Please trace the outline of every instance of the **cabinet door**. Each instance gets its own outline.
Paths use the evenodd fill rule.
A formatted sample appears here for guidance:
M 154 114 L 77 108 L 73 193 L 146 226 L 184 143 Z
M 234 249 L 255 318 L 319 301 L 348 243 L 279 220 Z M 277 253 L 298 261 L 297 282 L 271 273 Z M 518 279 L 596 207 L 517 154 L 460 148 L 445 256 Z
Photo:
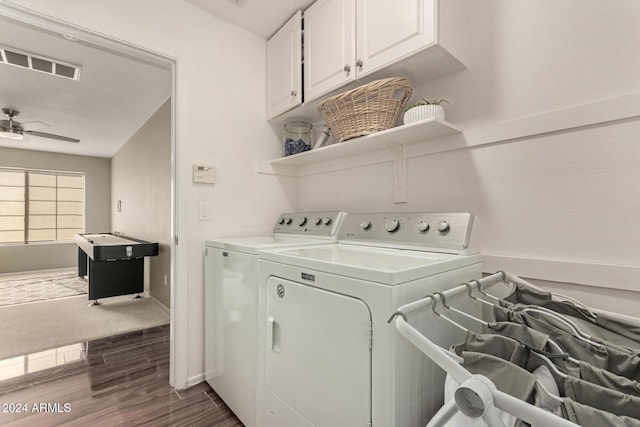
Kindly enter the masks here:
M 298 11 L 267 43 L 267 118 L 275 117 L 302 103 L 302 12 Z
M 356 12 L 357 42 L 357 61 L 362 64 L 358 69 L 359 76 L 363 76 L 397 61 L 430 45 L 436 41 L 435 25 L 436 9 L 435 0 L 357 0 Z
M 356 78 L 355 59 L 355 0 L 318 0 L 304 12 L 304 58 L 305 102 L 316 98 Z
M 265 400 L 268 417 L 265 425 L 294 425 L 299 426 L 311 424 L 315 426 L 367 426 L 371 418 L 371 366 L 370 335 L 371 315 L 365 303 L 358 299 L 271 276 L 266 283 L 266 351 L 264 364 L 266 390 L 272 397 Z M 282 401 L 279 405 L 275 396 Z

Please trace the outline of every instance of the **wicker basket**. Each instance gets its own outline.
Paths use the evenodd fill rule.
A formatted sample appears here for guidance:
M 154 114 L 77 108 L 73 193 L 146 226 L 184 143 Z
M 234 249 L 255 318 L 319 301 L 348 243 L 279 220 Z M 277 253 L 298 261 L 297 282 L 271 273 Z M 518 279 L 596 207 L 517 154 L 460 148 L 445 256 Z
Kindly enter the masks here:
M 318 107 L 318 109 L 333 132 L 338 142 L 388 129 L 395 125 L 406 102 L 411 96 L 413 90 L 407 80 L 403 78 L 390 78 L 378 80 L 324 100 Z

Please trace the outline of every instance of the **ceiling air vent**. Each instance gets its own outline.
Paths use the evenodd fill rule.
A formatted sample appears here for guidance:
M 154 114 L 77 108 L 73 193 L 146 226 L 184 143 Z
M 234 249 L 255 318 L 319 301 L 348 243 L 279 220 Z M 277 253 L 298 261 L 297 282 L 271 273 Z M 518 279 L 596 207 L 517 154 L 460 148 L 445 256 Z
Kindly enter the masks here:
M 49 58 L 38 56 L 11 48 L 0 47 L 0 63 L 11 65 L 68 79 L 79 80 L 81 67 L 76 65 L 65 63 Z

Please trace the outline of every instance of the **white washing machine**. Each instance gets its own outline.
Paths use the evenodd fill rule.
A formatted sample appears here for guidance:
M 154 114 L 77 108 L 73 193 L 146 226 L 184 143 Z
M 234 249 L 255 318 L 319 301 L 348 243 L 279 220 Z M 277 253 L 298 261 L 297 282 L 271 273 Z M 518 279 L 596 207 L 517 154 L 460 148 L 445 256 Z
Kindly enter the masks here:
M 344 218 L 338 233 L 338 243 L 263 251 L 259 257 L 258 425 L 273 427 L 327 426 L 424 427 L 443 402 L 444 373 L 423 354 L 402 337 L 387 321 L 398 306 L 481 276 L 480 258 L 475 240 L 477 221 L 470 213 L 392 213 L 388 214 L 351 214 Z M 464 340 L 464 332 L 437 318 L 433 312 L 415 314 L 408 320 L 433 341 L 445 347 Z M 468 297 L 447 303 L 480 316 L 479 308 L 470 305 Z
M 273 230 L 273 235 L 206 240 L 205 245 L 205 379 L 247 427 L 256 426 L 257 319 L 257 302 L 258 254 L 262 249 L 292 247 L 312 244 L 321 245 L 335 241 L 339 224 L 345 214 L 341 212 L 300 212 L 296 213 L 283 213 L 277 220 Z

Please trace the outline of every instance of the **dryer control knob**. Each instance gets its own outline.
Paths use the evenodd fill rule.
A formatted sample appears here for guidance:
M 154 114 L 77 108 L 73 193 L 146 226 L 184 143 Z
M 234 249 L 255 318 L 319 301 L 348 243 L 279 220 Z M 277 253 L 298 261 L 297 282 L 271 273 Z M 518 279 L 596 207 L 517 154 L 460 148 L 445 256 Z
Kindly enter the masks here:
M 278 224 L 282 225 L 283 224 L 285 223 L 285 219 L 281 217 L 278 220 Z
M 285 220 L 285 224 L 288 225 L 292 223 L 292 219 L 290 218 L 286 218 Z
M 322 221 L 323 220 L 319 217 L 315 217 L 314 219 L 313 217 L 313 224 L 316 225 L 320 225 Z
M 303 216 L 296 218 L 296 223 L 298 226 L 302 226 L 307 222 L 307 218 Z
M 425 232 L 429 230 L 430 226 L 427 222 L 424 221 L 420 221 L 418 225 L 418 230 L 421 232 Z
M 365 230 L 369 229 L 371 226 L 371 222 L 368 220 L 364 220 L 360 223 L 360 227 Z
M 450 229 L 450 227 L 447 221 L 446 220 L 442 220 L 438 222 L 437 228 L 440 232 L 444 232 Z
M 389 232 L 396 232 L 400 225 L 399 221 L 397 219 L 393 219 L 388 221 L 385 223 L 385 229 Z
M 330 223 L 331 225 L 332 219 L 329 217 L 323 217 L 322 219 L 322 223 L 326 226 L 328 226 Z

